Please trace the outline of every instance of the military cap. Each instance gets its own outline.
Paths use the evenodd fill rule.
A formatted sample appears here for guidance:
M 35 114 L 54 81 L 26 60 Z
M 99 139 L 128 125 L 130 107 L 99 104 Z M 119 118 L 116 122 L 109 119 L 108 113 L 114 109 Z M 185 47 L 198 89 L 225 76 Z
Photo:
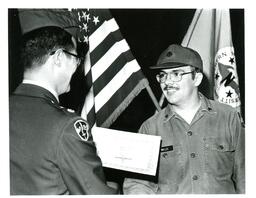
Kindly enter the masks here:
M 20 9 L 18 10 L 19 14 L 19 18 L 21 26 L 21 30 L 23 34 L 24 34 L 38 28 L 49 26 L 55 26 L 60 27 L 69 32 L 72 36 L 77 37 L 78 32 L 79 28 L 76 18 L 73 13 L 66 9 Z
M 156 65 L 149 67 L 152 69 L 166 69 L 179 67 L 186 66 L 192 66 L 196 68 L 199 68 L 202 72 L 203 70 L 203 63 L 201 58 L 199 54 L 194 50 L 190 48 L 175 44 L 171 44 L 167 49 L 162 52 L 158 60 Z

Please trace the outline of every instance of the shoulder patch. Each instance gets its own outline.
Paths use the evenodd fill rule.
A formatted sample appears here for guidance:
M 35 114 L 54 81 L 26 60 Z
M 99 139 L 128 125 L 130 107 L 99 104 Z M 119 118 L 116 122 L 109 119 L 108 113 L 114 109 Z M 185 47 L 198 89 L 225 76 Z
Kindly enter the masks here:
M 89 138 L 89 127 L 88 123 L 84 122 L 86 121 L 81 120 L 77 120 L 74 124 L 75 131 L 76 131 L 78 135 L 83 141 L 87 141 Z

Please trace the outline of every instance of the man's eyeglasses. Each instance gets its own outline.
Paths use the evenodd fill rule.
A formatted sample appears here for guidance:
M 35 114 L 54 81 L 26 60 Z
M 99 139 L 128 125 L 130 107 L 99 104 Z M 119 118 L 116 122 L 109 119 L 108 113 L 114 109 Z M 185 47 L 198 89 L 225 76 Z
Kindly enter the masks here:
M 83 59 L 83 58 L 80 57 L 76 54 L 74 54 L 66 50 L 62 49 L 63 52 L 72 56 L 76 58 L 77 66 L 80 65 Z M 49 54 L 51 55 L 55 54 L 56 51 L 53 51 Z
M 156 75 L 159 83 L 163 83 L 166 82 L 166 81 L 169 76 L 169 80 L 170 79 L 174 82 L 178 82 L 182 80 L 182 76 L 188 74 L 195 72 L 195 70 L 189 72 L 177 71 L 167 73 L 163 71 L 162 71 L 158 74 Z

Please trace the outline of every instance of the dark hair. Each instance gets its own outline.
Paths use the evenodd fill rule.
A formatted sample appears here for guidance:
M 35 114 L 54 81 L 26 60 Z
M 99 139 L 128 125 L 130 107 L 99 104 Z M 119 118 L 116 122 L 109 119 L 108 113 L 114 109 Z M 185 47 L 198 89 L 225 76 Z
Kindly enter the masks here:
M 48 27 L 43 27 L 32 31 L 25 34 L 23 37 L 21 49 L 21 62 L 25 70 L 29 68 L 31 68 L 43 65 L 47 60 L 49 56 L 50 53 L 55 50 L 62 48 L 68 50 L 74 49 L 74 45 L 72 41 L 72 36 L 67 32 L 61 28 L 60 27 L 50 26 L 46 26 Z
M 201 69 L 191 66 L 191 68 L 194 68 L 194 72 L 192 74 L 192 78 L 194 81 L 196 73 L 203 73 L 201 70 Z

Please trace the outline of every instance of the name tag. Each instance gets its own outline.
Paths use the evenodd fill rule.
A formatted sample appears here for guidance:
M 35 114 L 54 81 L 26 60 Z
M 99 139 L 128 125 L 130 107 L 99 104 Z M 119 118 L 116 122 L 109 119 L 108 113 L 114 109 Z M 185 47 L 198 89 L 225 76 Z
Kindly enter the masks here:
M 161 150 L 159 151 L 163 152 L 172 151 L 173 149 L 173 145 L 168 146 L 162 147 L 161 146 Z

